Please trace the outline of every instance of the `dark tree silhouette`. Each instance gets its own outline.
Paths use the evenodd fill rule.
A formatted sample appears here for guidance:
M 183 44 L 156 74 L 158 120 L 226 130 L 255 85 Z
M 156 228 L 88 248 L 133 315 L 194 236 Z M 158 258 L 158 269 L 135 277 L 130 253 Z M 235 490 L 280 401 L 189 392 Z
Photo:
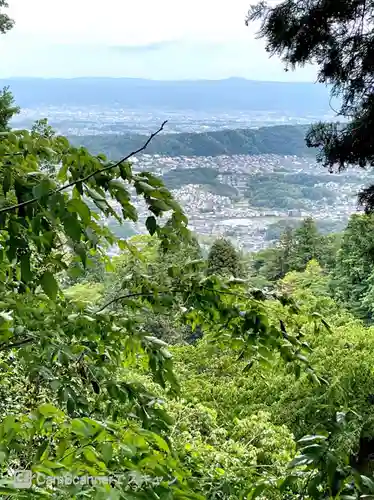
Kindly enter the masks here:
M 258 36 L 267 42 L 266 48 L 270 55 L 279 55 L 285 64 L 286 70 L 314 62 L 318 68 L 317 81 L 331 86 L 331 95 L 341 100 L 340 108 L 335 111 L 337 115 L 344 118 L 343 123 L 318 123 L 309 130 L 306 140 L 308 146 L 319 148 L 317 159 L 331 170 L 342 170 L 351 165 L 374 166 L 374 26 L 374 2 L 370 0 L 286 0 L 271 8 L 263 1 L 252 6 L 249 11 L 246 23 L 261 20 L 261 25 Z M 369 211 L 374 210 L 374 185 L 362 191 L 358 201 Z

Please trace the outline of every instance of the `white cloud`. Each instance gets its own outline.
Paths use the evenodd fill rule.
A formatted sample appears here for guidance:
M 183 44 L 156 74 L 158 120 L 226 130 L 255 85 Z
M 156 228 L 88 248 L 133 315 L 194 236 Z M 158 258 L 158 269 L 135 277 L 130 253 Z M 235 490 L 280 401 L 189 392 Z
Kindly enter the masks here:
M 282 64 L 276 58 L 269 60 L 264 48 L 264 42 L 255 39 L 255 26 L 246 27 L 244 22 L 251 0 L 190 0 L 186 2 L 175 0 L 10 0 L 10 13 L 16 22 L 15 28 L 6 35 L 0 37 L 0 77 L 21 76 L 65 77 L 84 76 L 115 76 L 163 79 L 198 78 L 223 78 L 235 76 L 261 80 L 314 80 L 315 72 L 309 69 L 292 73 L 284 73 Z M 170 42 L 150 52 L 138 50 L 135 54 L 125 50 L 114 51 L 110 47 L 140 46 L 160 42 Z
M 250 31 L 243 24 L 250 0 L 237 0 L 217 2 L 217 0 L 190 0 L 186 2 L 175 0 L 107 0 L 103 1 L 95 0 L 11 0 L 10 11 L 16 21 L 16 26 L 12 33 L 12 38 L 27 36 L 52 42 L 69 43 L 140 44 L 166 40 L 181 39 L 194 40 L 198 39 L 211 40 L 226 40 L 250 35 Z

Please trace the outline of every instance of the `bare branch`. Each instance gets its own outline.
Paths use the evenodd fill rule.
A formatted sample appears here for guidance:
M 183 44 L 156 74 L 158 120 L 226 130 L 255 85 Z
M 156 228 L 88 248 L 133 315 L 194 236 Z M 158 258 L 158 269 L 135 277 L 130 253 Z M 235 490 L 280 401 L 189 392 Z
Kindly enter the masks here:
M 257 297 L 255 293 L 243 294 L 228 290 L 220 290 L 206 287 L 202 287 L 202 290 L 216 294 L 232 296 L 242 300 L 253 300 L 255 301 L 262 300 Z M 122 300 L 133 298 L 138 298 L 143 297 L 145 298 L 150 297 L 154 297 L 155 293 L 144 293 L 140 292 L 136 293 L 125 294 L 117 297 L 111 300 L 95 312 L 99 313 L 111 305 Z M 162 291 L 157 295 L 182 293 L 186 291 L 182 289 L 168 289 Z
M 107 303 L 102 306 L 101 308 L 94 312 L 98 313 L 102 312 L 105 309 L 111 305 L 122 300 L 124 300 L 130 298 L 151 297 L 155 295 L 152 293 L 143 293 L 139 292 L 141 293 L 135 293 L 122 295 L 115 298 L 111 300 Z M 176 291 L 171 292 L 176 294 Z
M 142 147 L 130 153 L 116 163 L 112 165 L 110 165 L 91 173 L 88 175 L 75 181 L 69 183 L 59 188 L 59 189 L 50 191 L 47 196 L 63 191 L 80 183 L 87 182 L 91 178 L 100 173 L 110 170 L 119 166 L 123 163 L 146 149 L 155 136 L 159 134 L 164 128 L 168 120 L 164 121 L 156 132 L 152 133 Z M 24 202 L 0 209 L 0 214 L 10 212 L 29 205 L 33 203 L 38 201 L 38 198 L 34 198 Z

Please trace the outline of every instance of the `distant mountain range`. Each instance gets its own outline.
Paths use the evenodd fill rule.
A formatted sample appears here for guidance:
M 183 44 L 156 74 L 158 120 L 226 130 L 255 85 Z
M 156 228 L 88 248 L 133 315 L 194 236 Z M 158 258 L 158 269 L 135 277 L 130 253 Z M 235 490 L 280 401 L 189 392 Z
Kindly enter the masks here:
M 151 154 L 158 154 L 168 156 L 207 156 L 230 155 L 253 155 L 268 154 L 306 156 L 315 155 L 316 151 L 306 147 L 305 136 L 308 126 L 297 126 L 281 125 L 279 126 L 262 127 L 257 129 L 235 129 L 198 133 L 183 133 L 173 134 L 161 133 L 152 140 L 144 153 Z M 118 159 L 142 146 L 149 136 L 137 134 L 125 134 L 121 135 L 105 134 L 106 135 L 74 136 L 69 137 L 73 144 L 85 146 L 94 154 L 103 153 L 111 159 Z
M 265 82 L 234 78 L 221 80 L 171 81 L 164 81 L 124 78 L 87 78 L 65 79 L 15 78 L 0 81 L 0 86 L 10 86 L 19 105 L 24 108 L 34 108 L 40 106 L 119 106 L 135 109 L 156 109 L 210 111 L 237 110 L 265 111 L 301 116 L 310 115 L 315 116 L 330 113 L 328 89 L 324 85 L 311 83 Z

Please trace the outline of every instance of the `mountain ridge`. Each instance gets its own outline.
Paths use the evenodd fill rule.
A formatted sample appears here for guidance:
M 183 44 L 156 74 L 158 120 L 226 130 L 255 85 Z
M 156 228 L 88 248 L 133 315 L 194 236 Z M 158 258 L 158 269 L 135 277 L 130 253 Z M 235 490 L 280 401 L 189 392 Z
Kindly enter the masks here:
M 161 133 L 154 138 L 146 149 L 145 154 L 157 154 L 165 156 L 201 156 L 240 155 L 254 155 L 269 154 L 299 156 L 311 156 L 315 155 L 315 150 L 307 148 L 305 141 L 305 136 L 308 126 L 302 125 L 276 125 L 265 127 L 261 127 L 254 129 L 233 129 L 203 132 Z M 149 136 L 141 134 L 104 134 L 81 136 L 68 136 L 74 145 L 85 147 L 95 154 L 104 153 L 111 159 L 117 159 L 130 151 L 138 149 L 145 143 Z
M 325 85 L 305 82 L 277 82 L 250 80 L 243 78 L 232 78 L 216 80 L 154 80 L 131 78 L 84 77 L 67 79 L 55 78 L 24 78 L 0 79 L 0 87 L 10 86 L 18 104 L 23 108 L 45 105 L 54 106 L 85 106 L 89 105 L 104 106 L 118 106 L 143 109 L 148 108 L 206 110 L 212 111 L 225 110 L 237 111 L 242 110 L 277 112 L 298 116 L 330 113 L 329 100 L 329 91 Z

